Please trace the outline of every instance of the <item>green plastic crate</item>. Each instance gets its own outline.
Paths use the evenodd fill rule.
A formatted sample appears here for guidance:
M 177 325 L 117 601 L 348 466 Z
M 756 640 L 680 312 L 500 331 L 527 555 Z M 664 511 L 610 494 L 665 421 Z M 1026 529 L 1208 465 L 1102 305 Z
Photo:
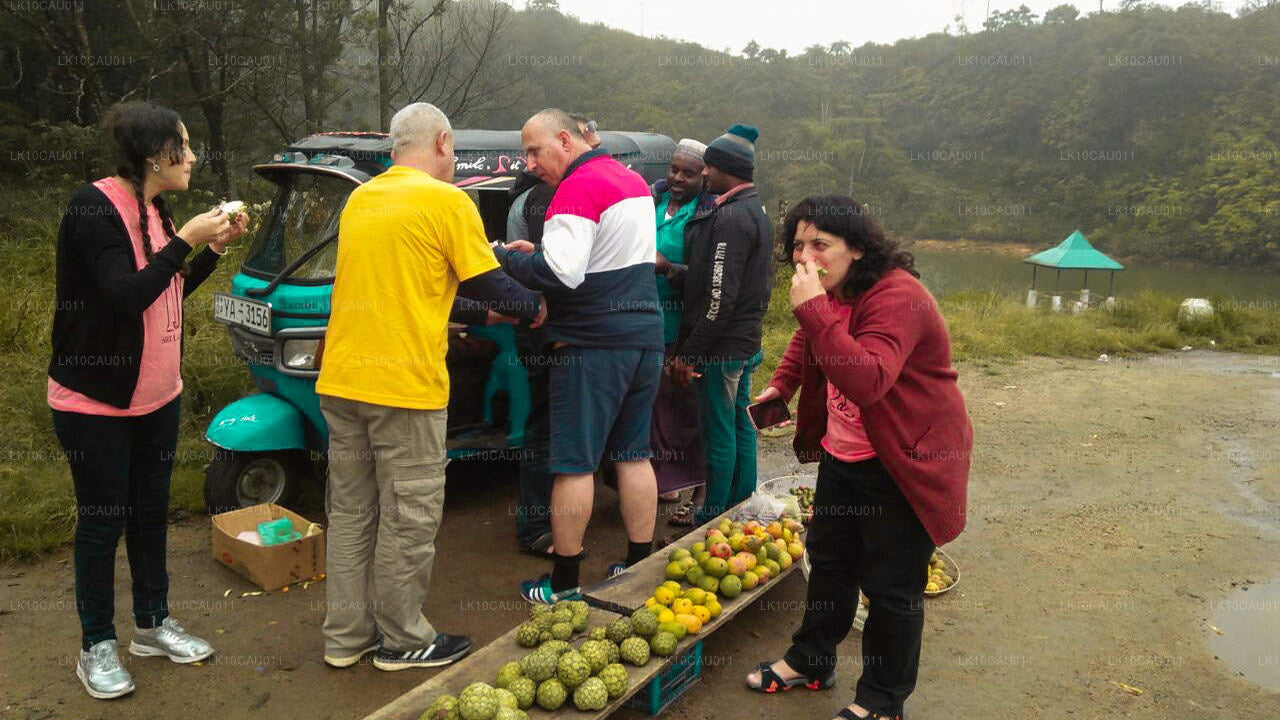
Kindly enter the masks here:
M 625 703 L 628 708 L 646 712 L 653 717 L 659 715 L 688 690 L 700 677 L 702 666 L 702 652 L 703 640 L 699 641 L 675 657 L 670 666 L 656 677 L 643 689 Z

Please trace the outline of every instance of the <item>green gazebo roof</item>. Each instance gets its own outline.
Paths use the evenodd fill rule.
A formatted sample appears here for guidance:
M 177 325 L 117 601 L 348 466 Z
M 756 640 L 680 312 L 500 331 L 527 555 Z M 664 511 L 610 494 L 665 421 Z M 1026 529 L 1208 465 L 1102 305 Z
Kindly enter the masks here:
M 1024 262 L 1040 266 L 1058 269 L 1106 270 L 1124 270 L 1124 266 L 1094 248 L 1082 233 L 1077 229 L 1059 245 L 1026 258 Z

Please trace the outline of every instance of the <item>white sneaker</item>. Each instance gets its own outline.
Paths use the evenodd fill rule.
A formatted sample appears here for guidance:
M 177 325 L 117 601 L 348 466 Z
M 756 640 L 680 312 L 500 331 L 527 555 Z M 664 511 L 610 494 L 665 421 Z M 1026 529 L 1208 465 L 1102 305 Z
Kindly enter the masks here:
M 135 628 L 135 634 L 129 646 L 129 653 L 138 656 L 165 656 L 175 663 L 186 664 L 202 660 L 212 655 L 214 651 L 207 641 L 187 633 L 172 617 L 166 617 L 159 626 L 149 629 Z
M 109 699 L 118 697 L 134 692 L 135 685 L 130 675 L 120 662 L 117 649 L 117 640 L 111 639 L 98 642 L 85 651 L 81 649 L 76 667 L 76 673 L 88 693 L 93 697 L 99 699 Z

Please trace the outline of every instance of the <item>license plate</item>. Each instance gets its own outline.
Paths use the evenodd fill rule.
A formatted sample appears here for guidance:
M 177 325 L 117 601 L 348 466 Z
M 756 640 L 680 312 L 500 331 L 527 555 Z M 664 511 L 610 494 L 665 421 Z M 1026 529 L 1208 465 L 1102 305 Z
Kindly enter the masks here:
M 215 293 L 213 311 L 215 320 L 229 324 L 239 326 L 266 336 L 271 336 L 271 310 L 269 304 L 224 293 Z

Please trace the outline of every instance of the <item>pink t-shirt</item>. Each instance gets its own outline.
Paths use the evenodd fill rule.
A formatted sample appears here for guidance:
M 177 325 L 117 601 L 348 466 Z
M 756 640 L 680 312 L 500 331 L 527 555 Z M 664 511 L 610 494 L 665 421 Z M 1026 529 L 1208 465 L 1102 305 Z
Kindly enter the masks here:
M 180 352 L 182 333 L 183 277 L 175 273 L 168 287 L 143 313 L 143 347 L 137 384 L 128 409 L 122 409 L 93 399 L 59 384 L 52 378 L 48 378 L 48 404 L 55 410 L 95 415 L 123 417 L 144 415 L 161 408 L 179 395 L 183 387 L 180 372 Z M 137 266 L 141 271 L 147 264 L 138 223 L 137 204 L 131 188 L 124 186 L 112 177 L 95 181 L 94 186 L 104 193 L 118 210 L 131 238 Z M 169 241 L 155 206 L 148 206 L 149 235 L 152 247 L 157 251 L 166 246 Z
M 858 406 L 840 393 L 836 387 L 828 381 L 826 386 L 827 392 L 827 429 L 822 441 L 822 447 L 836 459 L 846 462 L 857 462 L 876 457 L 876 453 L 865 431 Z M 836 304 L 840 317 L 840 321 L 847 326 L 851 310 L 848 305 Z

